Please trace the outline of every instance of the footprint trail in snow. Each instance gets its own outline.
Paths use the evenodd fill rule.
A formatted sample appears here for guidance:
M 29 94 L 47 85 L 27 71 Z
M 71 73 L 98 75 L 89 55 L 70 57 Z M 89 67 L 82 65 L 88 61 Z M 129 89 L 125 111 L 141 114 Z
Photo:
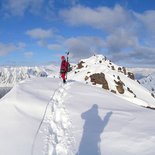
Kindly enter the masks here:
M 74 146 L 75 142 L 74 137 L 72 133 L 72 125 L 71 120 L 69 116 L 69 114 L 67 110 L 64 102 L 64 98 L 67 94 L 66 90 L 69 88 L 71 83 L 69 83 L 62 86 L 58 89 L 56 91 L 51 101 L 50 102 L 46 115 L 44 123 L 46 124 L 44 131 L 46 136 L 44 142 L 45 144 L 44 153 L 45 151 L 45 155 L 73 155 L 75 154 L 74 150 Z

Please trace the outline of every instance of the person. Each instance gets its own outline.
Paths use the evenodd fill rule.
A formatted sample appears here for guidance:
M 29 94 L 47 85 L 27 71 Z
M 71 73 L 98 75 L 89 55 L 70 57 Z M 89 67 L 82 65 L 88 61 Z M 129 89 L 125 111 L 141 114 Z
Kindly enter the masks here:
M 61 56 L 61 63 L 60 70 L 61 78 L 63 79 L 63 83 L 66 83 L 66 78 L 68 77 L 66 77 L 68 70 L 68 63 L 65 58 L 65 56 Z

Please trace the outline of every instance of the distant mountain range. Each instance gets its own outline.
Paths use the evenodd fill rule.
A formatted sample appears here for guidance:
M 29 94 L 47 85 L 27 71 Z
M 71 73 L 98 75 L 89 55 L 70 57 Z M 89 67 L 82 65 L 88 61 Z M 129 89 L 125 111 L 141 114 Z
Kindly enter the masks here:
M 153 73 L 144 78 L 140 80 L 140 83 L 145 87 L 151 92 L 154 94 L 155 94 L 155 73 Z
M 47 65 L 49 66 L 45 66 L 27 67 L 28 66 L 20 67 L 1 67 L 0 70 L 0 87 L 13 87 L 13 85 L 17 83 L 26 79 L 37 77 L 45 77 L 52 76 L 50 77 L 58 76 L 58 71 L 59 71 L 57 66 L 53 65 Z

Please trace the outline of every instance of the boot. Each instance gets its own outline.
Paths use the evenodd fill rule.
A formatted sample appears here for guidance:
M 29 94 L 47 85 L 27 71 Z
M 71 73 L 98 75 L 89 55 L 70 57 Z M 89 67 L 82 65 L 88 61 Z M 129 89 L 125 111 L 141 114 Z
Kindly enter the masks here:
M 63 83 L 66 83 L 66 80 L 64 78 Z

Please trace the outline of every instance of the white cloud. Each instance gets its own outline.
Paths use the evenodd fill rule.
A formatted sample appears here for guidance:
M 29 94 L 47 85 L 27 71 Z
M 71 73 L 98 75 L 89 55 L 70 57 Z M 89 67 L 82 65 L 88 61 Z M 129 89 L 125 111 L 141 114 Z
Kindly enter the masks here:
M 57 44 L 49 44 L 48 43 L 47 48 L 54 51 L 59 51 L 63 50 L 63 48 L 60 44 L 56 43 Z
M 135 13 L 135 16 L 138 17 L 136 18 L 140 20 L 147 29 L 148 30 L 154 33 L 155 33 L 155 11 L 153 10 L 151 11 L 147 11 L 141 14 L 137 13 Z
M 134 34 L 130 32 L 125 30 L 126 29 L 118 29 L 118 30 L 113 33 L 112 33 L 109 35 L 107 37 L 105 41 L 106 46 L 105 46 L 108 50 L 108 51 L 112 53 L 117 52 L 121 52 L 123 49 L 131 47 L 130 48 L 136 47 L 138 44 L 138 39 Z
M 34 53 L 30 51 L 31 52 L 25 52 L 24 55 L 29 58 L 31 58 L 34 54 Z
M 95 8 L 91 8 L 83 6 L 75 6 L 70 9 L 61 11 L 60 14 L 61 18 L 67 23 L 72 26 L 81 26 L 85 25 L 94 28 L 99 29 L 104 32 L 106 32 L 106 34 L 102 40 L 102 48 L 104 49 L 98 48 L 101 50 L 107 49 L 106 55 L 108 55 L 113 61 L 131 64 L 139 64 L 144 65 L 150 64 L 155 65 L 155 43 L 154 39 L 155 39 L 154 35 L 155 29 L 155 11 L 147 11 L 143 13 L 137 13 L 133 11 L 125 9 L 117 4 L 114 8 L 102 7 Z M 84 46 L 82 42 L 79 50 L 77 45 L 77 51 L 83 50 L 89 49 Z M 71 43 L 75 48 L 78 41 L 77 40 L 75 44 L 74 42 Z M 95 45 L 98 47 L 98 44 Z
M 63 51 L 65 52 L 66 50 L 71 52 L 71 56 L 74 61 L 81 59 L 81 58 L 90 56 L 95 53 L 102 50 L 102 49 L 105 45 L 104 46 L 104 41 L 100 38 L 99 37 L 87 36 L 78 36 L 80 37 L 75 37 L 67 38 L 60 41 L 62 42 L 57 41 L 57 43 L 51 44 L 47 44 L 46 47 L 51 50 L 58 51 L 58 52 Z
M 78 0 L 5 0 L 1 2 L 2 4 L 1 3 L 2 8 L 5 13 L 4 15 L 5 17 L 16 16 L 24 16 L 26 12 L 28 12 L 34 15 L 39 15 L 49 19 L 52 17 L 54 17 L 56 14 L 57 5 L 66 6 L 72 6 L 76 4 L 77 4 Z
M 45 30 L 45 29 L 40 28 L 36 28 L 31 30 L 26 31 L 26 34 L 35 39 L 40 39 L 38 40 L 47 39 L 53 37 L 54 33 L 52 29 Z
M 130 26 L 131 14 L 118 5 L 117 5 L 113 8 L 104 7 L 100 7 L 93 9 L 88 7 L 80 6 L 76 6 L 68 10 L 64 10 L 60 12 L 60 16 L 68 23 L 72 25 L 77 25 L 75 26 L 82 25 L 87 25 L 95 28 L 109 30 L 107 31 L 112 31 L 118 28 L 119 27 L 128 27 Z
M 4 4 L 3 3 L 4 9 L 8 14 L 18 16 L 23 16 L 26 11 L 29 10 L 29 12 L 31 12 L 35 13 L 39 12 L 43 4 L 44 0 L 6 0 Z
M 26 46 L 23 42 L 22 44 L 21 42 L 16 45 L 14 44 L 5 44 L 0 42 L 0 56 L 3 56 L 8 54 L 12 52 L 18 51 L 22 49 Z

